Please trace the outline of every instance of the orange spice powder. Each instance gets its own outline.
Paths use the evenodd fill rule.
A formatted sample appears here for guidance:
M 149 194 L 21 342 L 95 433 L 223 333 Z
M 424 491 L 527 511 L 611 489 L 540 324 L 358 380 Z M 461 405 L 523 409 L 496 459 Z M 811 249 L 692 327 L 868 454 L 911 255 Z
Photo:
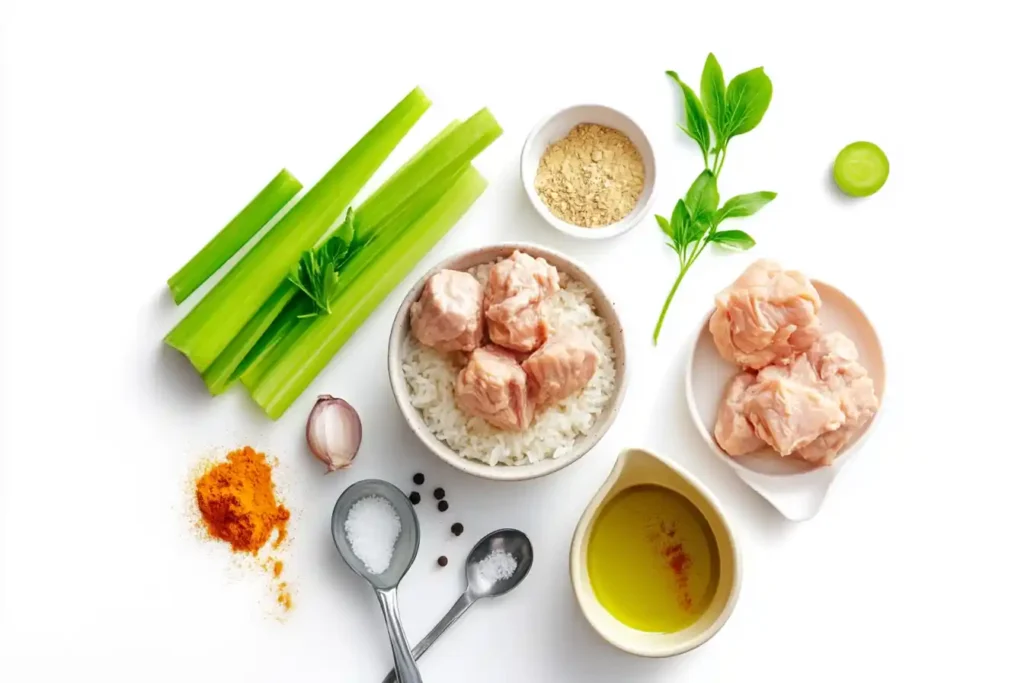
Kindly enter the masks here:
M 246 446 L 228 454 L 225 461 L 214 464 L 204 471 L 196 481 L 195 490 L 196 500 L 206 529 L 211 537 L 226 541 L 235 552 L 256 554 L 270 541 L 273 548 L 277 548 L 287 536 L 287 526 L 291 512 L 275 498 L 271 467 L 264 454 Z M 278 601 L 286 611 L 291 608 L 291 596 L 284 581 L 277 584 Z M 273 558 L 261 564 L 277 579 L 283 571 L 283 561 Z
M 196 499 L 206 527 L 211 536 L 230 543 L 234 551 L 256 553 L 266 544 L 275 529 L 278 533 L 272 547 L 277 547 L 284 540 L 290 511 L 276 501 L 270 467 L 264 455 L 247 446 L 228 454 L 227 461 L 216 464 L 203 473 L 196 482 Z

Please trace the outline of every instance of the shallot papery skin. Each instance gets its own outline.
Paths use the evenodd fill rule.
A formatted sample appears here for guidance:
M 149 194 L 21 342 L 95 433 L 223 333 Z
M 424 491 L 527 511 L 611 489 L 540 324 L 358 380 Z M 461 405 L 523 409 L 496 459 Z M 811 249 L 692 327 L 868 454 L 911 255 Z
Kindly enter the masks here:
M 310 452 L 327 466 L 327 471 L 331 472 L 349 467 L 355 459 L 361 443 L 362 433 L 361 421 L 357 412 L 346 400 L 327 395 L 320 395 L 311 410 L 306 427 L 306 439 Z

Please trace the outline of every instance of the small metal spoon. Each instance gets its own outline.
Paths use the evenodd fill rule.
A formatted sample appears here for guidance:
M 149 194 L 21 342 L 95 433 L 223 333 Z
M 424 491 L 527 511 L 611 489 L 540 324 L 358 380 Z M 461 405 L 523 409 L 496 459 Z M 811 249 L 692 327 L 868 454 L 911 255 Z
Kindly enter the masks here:
M 529 572 L 533 561 L 533 553 L 532 546 L 528 538 L 523 532 L 512 529 L 500 529 L 484 537 L 471 551 L 467 557 L 465 573 L 466 571 L 467 588 L 447 613 L 412 651 L 413 659 L 418 660 L 445 631 L 453 624 L 479 599 L 496 597 L 507 593 L 520 584 Z M 479 565 L 491 552 L 500 548 L 514 557 L 517 565 L 512 577 L 495 581 L 490 580 L 482 574 Z M 395 672 L 393 669 L 385 678 L 383 683 L 396 683 Z
M 403 492 L 388 482 L 369 479 L 353 484 L 341 494 L 332 512 L 331 529 L 335 544 L 342 557 L 351 569 L 372 585 L 383 613 L 386 624 L 400 683 L 422 683 L 421 679 L 401 624 L 397 602 L 397 586 L 417 556 L 420 533 L 417 516 L 409 500 Z M 388 568 L 380 574 L 372 574 L 363 562 L 356 556 L 349 543 L 344 526 L 352 505 L 364 498 L 375 495 L 382 497 L 390 503 L 399 516 L 401 527 Z

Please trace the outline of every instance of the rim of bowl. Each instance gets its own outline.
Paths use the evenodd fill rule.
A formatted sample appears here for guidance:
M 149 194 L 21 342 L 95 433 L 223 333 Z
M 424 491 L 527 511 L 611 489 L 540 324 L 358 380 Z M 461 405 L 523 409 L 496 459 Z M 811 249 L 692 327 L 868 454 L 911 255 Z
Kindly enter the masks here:
M 657 157 L 654 146 L 646 132 L 635 119 L 619 109 L 605 104 L 585 102 L 564 107 L 547 116 L 541 118 L 534 126 L 526 137 L 520 153 L 520 175 L 523 188 L 530 202 L 539 215 L 551 226 L 559 231 L 577 238 L 589 240 L 600 240 L 613 238 L 627 233 L 639 224 L 649 213 L 656 197 L 657 183 Z M 595 108 L 607 110 L 631 123 L 639 132 L 643 142 L 650 151 L 651 171 L 649 183 L 650 191 L 646 199 L 634 208 L 632 215 L 608 226 L 589 228 L 574 225 L 555 216 L 542 201 L 533 186 L 532 181 L 537 169 L 528 169 L 526 162 L 527 149 L 530 149 L 543 127 L 553 119 L 578 108 Z
M 441 460 L 458 470 L 477 477 L 498 481 L 522 481 L 542 477 L 561 470 L 578 461 L 599 444 L 618 416 L 628 385 L 629 367 L 626 357 L 626 334 L 613 302 L 590 272 L 578 261 L 556 250 L 530 242 L 502 242 L 460 251 L 437 262 L 409 290 L 400 305 L 393 321 L 388 344 L 388 374 L 393 396 L 405 421 L 422 444 Z M 401 350 L 405 341 L 409 308 L 418 298 L 429 277 L 456 262 L 489 251 L 506 251 L 510 253 L 517 249 L 542 258 L 555 257 L 572 266 L 585 277 L 591 296 L 605 304 L 611 314 L 611 318 L 605 318 L 610 328 L 618 329 L 622 347 L 617 350 L 616 375 L 622 374 L 602 415 L 603 423 L 581 438 L 592 438 L 592 442 L 586 447 L 564 456 L 521 465 L 491 465 L 463 457 L 431 433 L 418 410 L 411 404 L 407 384 L 401 366 Z
M 665 658 L 677 656 L 693 651 L 705 644 L 719 633 L 732 616 L 741 593 L 744 574 L 743 559 L 739 541 L 721 503 L 709 488 L 689 471 L 677 463 L 646 448 L 625 448 L 621 452 L 608 476 L 595 493 L 577 522 L 570 545 L 570 579 L 577 602 L 584 617 L 591 629 L 611 645 L 627 653 L 647 658 Z M 641 451 L 659 461 L 672 470 L 698 492 L 705 503 L 718 515 L 727 536 L 727 546 L 731 552 L 735 568 L 733 585 L 722 611 L 712 624 L 692 640 L 679 646 L 660 652 L 633 647 L 622 642 L 614 641 L 598 628 L 584 608 L 582 594 L 587 590 L 595 602 L 607 612 L 588 583 L 583 580 L 583 566 L 586 562 L 583 545 L 598 515 L 598 510 L 608 498 L 608 494 L 617 483 L 621 470 L 621 458 L 630 451 Z M 640 639 L 648 635 L 638 631 Z
M 688 411 L 693 422 L 702 438 L 716 456 L 740 472 L 750 472 L 769 479 L 790 481 L 819 473 L 825 465 L 794 472 L 763 472 L 747 466 L 737 461 L 722 450 L 705 426 L 696 406 L 692 377 L 698 343 L 714 312 L 713 307 L 703 318 L 689 344 L 685 386 Z M 879 407 L 869 423 L 852 444 L 848 444 L 836 457 L 831 466 L 835 471 L 844 466 L 861 450 L 863 445 L 875 430 L 886 403 L 884 390 L 879 400 Z M 888 376 L 883 344 L 877 328 L 858 303 L 844 291 L 836 286 L 817 278 L 809 278 L 814 286 L 823 285 L 843 296 L 852 307 L 862 316 L 878 343 L 878 352 L 887 386 Z

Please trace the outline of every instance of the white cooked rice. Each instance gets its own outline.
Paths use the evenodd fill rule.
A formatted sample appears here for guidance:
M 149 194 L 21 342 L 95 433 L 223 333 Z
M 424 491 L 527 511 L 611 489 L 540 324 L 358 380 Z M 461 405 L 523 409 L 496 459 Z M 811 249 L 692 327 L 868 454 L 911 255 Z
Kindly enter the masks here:
M 573 328 L 585 333 L 598 352 L 598 366 L 594 375 L 582 391 L 538 412 L 529 428 L 523 432 L 501 431 L 480 418 L 466 416 L 455 404 L 454 388 L 460 368 L 450 356 L 420 344 L 410 333 L 405 346 L 402 368 L 409 388 L 412 405 L 419 410 L 428 429 L 461 456 L 491 465 L 521 465 L 564 456 L 570 453 L 578 437 L 588 433 L 611 399 L 615 385 L 615 356 L 607 322 L 597 314 L 592 298 L 584 286 L 560 273 L 562 289 L 542 302 L 542 309 L 554 333 Z M 470 272 L 482 282 L 486 282 L 490 264 L 474 267 Z

